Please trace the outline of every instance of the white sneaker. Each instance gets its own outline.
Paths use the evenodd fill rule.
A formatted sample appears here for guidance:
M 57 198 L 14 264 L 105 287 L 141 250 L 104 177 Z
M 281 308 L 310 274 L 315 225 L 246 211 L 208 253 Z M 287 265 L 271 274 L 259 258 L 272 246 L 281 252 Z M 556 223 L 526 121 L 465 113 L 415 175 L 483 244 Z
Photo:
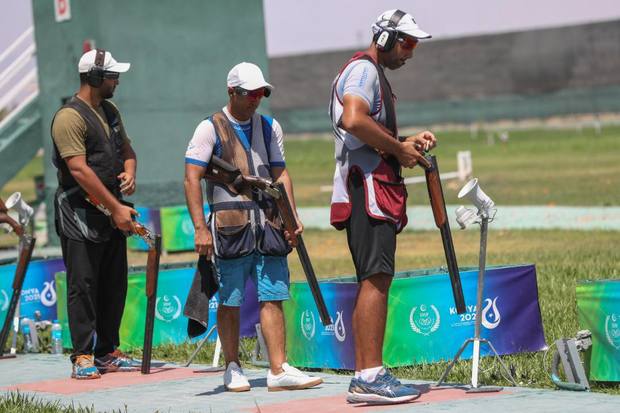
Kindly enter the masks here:
M 247 379 L 242 370 L 237 363 L 233 361 L 229 363 L 227 368 L 223 376 L 224 380 L 224 384 L 227 390 L 233 392 L 242 392 L 250 390 L 250 385 Z
M 310 388 L 320 384 L 323 382 L 322 378 L 309 376 L 285 362 L 282 365 L 283 372 L 278 375 L 273 375 L 270 369 L 268 372 L 267 381 L 268 391 L 297 390 Z

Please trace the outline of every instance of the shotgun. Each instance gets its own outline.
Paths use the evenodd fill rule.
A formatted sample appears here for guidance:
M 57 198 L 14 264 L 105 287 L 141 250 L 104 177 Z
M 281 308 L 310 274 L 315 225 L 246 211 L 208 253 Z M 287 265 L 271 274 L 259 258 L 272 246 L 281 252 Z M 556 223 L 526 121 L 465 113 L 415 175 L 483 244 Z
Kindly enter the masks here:
M 138 222 L 134 221 L 134 226 L 135 234 L 144 240 L 149 247 L 148 251 L 146 269 L 146 292 L 147 302 L 142 362 L 141 367 L 141 374 L 150 374 L 152 346 L 155 314 L 155 308 L 157 297 L 157 288 L 160 258 L 161 254 L 161 235 L 157 234 Z M 85 199 L 108 217 L 111 217 L 111 212 L 95 197 L 87 193 Z
M 141 374 L 149 374 L 150 372 L 154 325 L 155 313 L 157 297 L 157 289 L 159 268 L 159 264 L 161 253 L 161 236 L 157 234 L 154 241 L 154 247 L 149 249 L 148 253 L 146 271 L 146 293 L 147 301 L 143 350 L 141 369 Z
M 281 182 L 274 183 L 262 177 L 242 175 L 240 170 L 227 162 L 215 156 L 212 156 L 205 177 L 210 180 L 231 186 L 239 193 L 244 185 L 257 189 L 266 193 L 274 199 L 286 231 L 290 234 L 299 257 L 322 323 L 325 327 L 333 323 L 329 314 L 306 248 L 301 235 L 294 235 L 297 228 L 297 223 L 294 212 L 285 188 Z
M 457 313 L 462 314 L 466 312 L 466 308 L 457 261 L 447 214 L 445 206 L 445 201 L 443 193 L 437 161 L 435 155 L 425 155 L 426 162 L 418 162 L 424 167 L 429 196 L 433 214 L 436 225 L 440 230 L 450 278 L 451 282 L 453 295 L 456 307 Z
M 0 335 L 0 357 L 4 352 L 4 348 L 7 342 L 14 316 L 20 301 L 22 288 L 29 263 L 31 259 L 36 240 L 35 238 L 25 232 L 23 227 L 20 225 L 9 216 L 4 202 L 0 198 L 0 223 L 5 223 L 9 225 L 20 238 L 19 257 L 14 276 L 12 288 L 13 290 L 10 302 Z
M 149 251 L 154 248 L 155 248 L 156 234 L 149 229 L 149 228 L 134 220 L 134 226 L 135 234 L 144 240 L 144 242 L 149 246 Z M 86 201 L 97 208 L 101 212 L 105 215 L 111 218 L 111 213 L 105 205 L 95 197 L 88 193 L 85 197 Z M 121 201 L 124 204 L 133 208 L 132 204 Z M 132 234 L 125 234 L 128 235 L 134 235 Z M 112 222 L 113 226 L 115 224 Z

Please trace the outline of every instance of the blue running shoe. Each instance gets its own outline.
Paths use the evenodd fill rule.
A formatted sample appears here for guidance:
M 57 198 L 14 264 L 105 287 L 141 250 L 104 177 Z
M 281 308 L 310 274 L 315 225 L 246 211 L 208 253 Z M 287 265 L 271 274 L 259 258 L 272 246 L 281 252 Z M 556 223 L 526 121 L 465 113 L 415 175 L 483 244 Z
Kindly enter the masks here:
M 420 392 L 414 388 L 401 384 L 399 380 L 386 371 L 384 374 L 378 375 L 374 382 L 368 382 L 360 378 L 356 379 L 355 384 L 352 379 L 347 398 L 347 402 L 352 403 L 384 404 L 406 403 L 420 397 Z
M 356 391 L 360 391 L 357 386 L 358 378 L 353 377 L 351 380 L 348 390 L 347 397 L 346 399 L 348 403 L 362 403 L 359 401 L 357 401 L 355 395 Z
M 95 358 L 95 365 L 101 373 L 120 372 L 131 372 L 137 370 L 137 366 L 131 358 L 120 351 L 121 350 L 116 349 L 113 353 L 109 353 L 102 357 Z
M 81 380 L 90 379 L 98 379 L 101 377 L 99 372 L 97 368 L 94 364 L 92 355 L 78 355 L 75 360 L 73 364 L 71 377 L 75 379 Z

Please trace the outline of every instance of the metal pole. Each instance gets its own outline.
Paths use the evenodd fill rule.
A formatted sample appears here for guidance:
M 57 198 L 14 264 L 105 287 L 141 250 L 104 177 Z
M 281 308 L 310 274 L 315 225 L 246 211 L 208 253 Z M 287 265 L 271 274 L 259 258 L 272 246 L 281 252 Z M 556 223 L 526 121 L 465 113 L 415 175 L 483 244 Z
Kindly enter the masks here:
M 484 293 L 484 280 L 486 265 L 486 257 L 488 226 L 489 217 L 486 211 L 479 211 L 481 229 L 479 259 L 479 265 L 477 291 L 477 299 L 475 317 L 475 329 L 473 338 L 466 339 L 457 353 L 440 378 L 436 386 L 441 386 L 444 382 L 458 359 L 469 343 L 473 344 L 471 383 L 471 388 L 466 392 L 495 392 L 500 391 L 504 388 L 497 386 L 489 386 L 479 387 L 478 379 L 480 356 L 480 347 L 481 343 L 487 344 L 490 348 L 495 356 L 499 360 L 501 368 L 506 372 L 509 381 L 516 386 L 516 383 L 509 370 L 500 358 L 496 350 L 488 340 L 480 338 L 482 321 L 482 304 Z
M 478 280 L 477 289 L 477 297 L 475 319 L 475 331 L 473 345 L 472 368 L 471 384 L 473 388 L 478 388 L 478 378 L 480 351 L 481 318 L 482 312 L 482 304 L 484 292 L 484 278 L 486 262 L 487 235 L 488 223 L 488 216 L 484 212 L 482 213 L 480 243 Z

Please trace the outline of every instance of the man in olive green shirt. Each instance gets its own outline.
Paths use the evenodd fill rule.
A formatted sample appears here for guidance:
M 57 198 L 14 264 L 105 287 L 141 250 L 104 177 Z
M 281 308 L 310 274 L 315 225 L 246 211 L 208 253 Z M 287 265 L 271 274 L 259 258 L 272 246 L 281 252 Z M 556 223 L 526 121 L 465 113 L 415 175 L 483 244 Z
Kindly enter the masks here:
M 125 371 L 136 370 L 130 360 L 119 351 L 119 331 L 127 290 L 127 258 L 125 233 L 134 232 L 132 216 L 137 214 L 133 208 L 121 202 L 123 195 L 131 195 L 135 190 L 136 157 L 126 133 L 117 107 L 109 101 L 119 83 L 120 73 L 128 71 L 130 64 L 116 62 L 109 53 L 99 48 L 85 53 L 79 61 L 80 89 L 56 114 L 51 128 L 54 150 L 53 161 L 58 170 L 58 188 L 55 198 L 56 230 L 60 238 L 64 261 L 67 271 L 67 311 L 73 349 L 71 360 L 73 364 L 72 377 L 78 379 L 98 379 L 101 372 Z M 87 195 L 96 198 L 112 213 L 110 219 L 85 200 Z

